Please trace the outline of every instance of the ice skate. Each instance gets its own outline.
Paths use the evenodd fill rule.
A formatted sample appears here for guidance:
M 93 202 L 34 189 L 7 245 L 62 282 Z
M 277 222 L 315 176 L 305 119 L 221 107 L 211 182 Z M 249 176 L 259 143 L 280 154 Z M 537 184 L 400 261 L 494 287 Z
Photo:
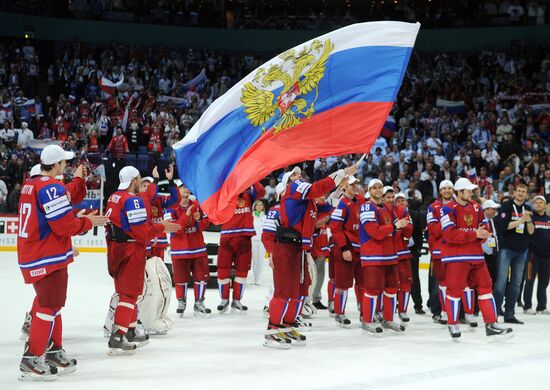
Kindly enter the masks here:
M 116 331 L 112 332 L 112 333 L 108 343 L 109 350 L 108 354 L 112 356 L 122 355 L 125 354 L 130 355 L 134 354 L 137 347 L 135 343 L 129 342 L 125 334 L 118 333 Z
M 231 304 L 231 313 L 234 314 L 246 314 L 248 309 L 248 307 L 244 305 L 239 301 L 241 300 L 233 300 Z
M 407 313 L 405 312 L 401 313 L 398 313 L 399 319 L 403 322 L 409 322 L 410 320 L 410 319 Z
M 486 335 L 491 339 L 498 339 L 496 338 L 507 339 L 512 338 L 514 334 L 512 328 L 504 328 L 500 326 L 495 322 L 496 323 L 491 323 L 485 324 Z
M 372 322 L 374 323 L 372 323 L 362 322 L 361 325 L 362 330 L 363 328 L 364 333 L 368 333 L 379 334 L 383 332 L 383 330 L 380 324 Z
M 32 318 L 31 314 L 28 312 L 26 312 L 24 322 L 21 328 L 21 332 L 22 332 L 20 339 L 24 341 L 28 340 L 29 335 Z
M 402 332 L 406 330 L 406 328 L 404 325 L 398 324 L 398 323 L 394 321 L 390 321 L 382 320 L 381 324 L 383 328 L 391 330 L 397 332 Z
M 69 374 L 75 372 L 77 367 L 77 363 L 76 359 L 69 357 L 62 348 L 54 348 L 52 344 L 45 355 L 45 360 L 46 364 L 56 367 L 59 375 L 64 375 Z
M 448 328 L 450 334 L 453 340 L 456 341 L 461 337 L 461 333 L 459 325 L 455 324 L 453 325 L 449 325 Z
M 183 300 L 178 300 L 178 306 L 176 312 L 180 318 L 183 318 L 184 312 L 186 308 L 186 300 L 185 300 L 181 299 Z
M 148 344 L 149 342 L 149 337 L 145 332 L 141 333 L 142 332 L 137 332 L 135 328 L 130 328 L 127 333 L 126 336 L 128 342 L 136 344 L 136 348 L 140 348 Z
M 312 327 L 312 323 L 308 321 L 304 320 L 304 318 L 300 316 L 298 316 L 295 321 L 292 325 L 293 328 L 298 329 L 303 332 L 305 332 L 310 331 Z
M 332 318 L 335 316 L 334 306 L 334 302 L 333 301 L 329 301 L 328 304 L 328 309 L 329 317 Z
M 225 299 L 220 302 L 220 303 L 217 307 L 218 312 L 219 314 L 223 314 L 223 313 L 227 312 L 229 305 L 229 300 L 225 300 Z
M 194 303 L 194 316 L 209 317 L 212 313 L 211 309 L 207 308 L 204 303 L 204 300 L 202 300 Z
M 550 310 L 549 309 L 546 309 L 542 310 L 537 310 L 536 313 L 539 314 L 549 315 L 550 314 Z
M 267 348 L 282 349 L 291 349 L 291 341 L 281 329 L 269 329 L 266 333 L 264 337 L 265 339 L 262 345 Z
M 537 313 L 538 312 L 531 308 L 527 309 L 524 309 L 523 312 L 524 314 L 529 315 L 536 315 Z
M 328 308 L 324 304 L 319 301 L 320 302 L 314 302 L 313 305 L 317 310 L 327 310 Z
M 465 314 L 465 318 L 464 319 L 465 323 L 469 325 L 470 328 L 476 328 L 478 327 L 478 323 L 474 315 L 472 314 Z
M 446 325 L 448 321 L 447 320 L 446 314 L 445 312 L 445 317 L 442 315 L 434 315 L 432 316 L 433 322 L 442 325 Z
M 110 338 L 112 331 L 112 329 L 108 329 L 105 324 L 103 327 L 104 337 L 106 338 Z
M 351 321 L 343 314 L 339 315 L 335 315 L 335 319 L 337 326 L 344 328 L 350 328 L 351 324 Z
M 381 324 L 383 320 L 383 313 L 381 312 L 376 312 L 374 318 L 374 322 Z
M 264 318 L 269 318 L 269 305 L 268 307 L 267 305 L 263 307 L 263 312 Z
M 296 346 L 305 346 L 306 344 L 306 336 L 300 333 L 294 329 L 292 329 L 284 335 L 291 341 L 291 345 Z
M 56 367 L 45 362 L 45 355 L 39 357 L 25 353 L 20 363 L 20 374 L 18 379 L 22 381 L 52 381 L 56 380 L 58 371 Z
M 317 313 L 317 310 L 313 305 L 311 301 L 307 301 L 304 305 L 302 311 L 302 316 L 305 318 L 310 318 Z

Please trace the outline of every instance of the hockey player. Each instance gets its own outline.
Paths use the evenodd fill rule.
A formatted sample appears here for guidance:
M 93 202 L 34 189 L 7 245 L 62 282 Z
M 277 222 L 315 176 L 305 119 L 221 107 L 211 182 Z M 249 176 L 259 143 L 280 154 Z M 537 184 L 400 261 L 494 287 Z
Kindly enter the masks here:
M 312 241 L 317 215 L 317 205 L 315 200 L 337 186 L 343 178 L 356 172 L 357 168 L 355 165 L 344 170 L 339 170 L 328 177 L 312 184 L 301 181 L 301 170 L 298 166 L 284 175 L 282 181 L 286 188 L 280 204 L 280 225 L 277 229 L 275 242 L 272 252 L 274 279 L 274 295 L 270 303 L 268 329 L 265 335 L 264 346 L 276 348 L 288 348 L 288 340 L 291 339 L 293 344 L 304 345 L 307 338 L 292 327 L 304 301 L 299 297 L 307 280 L 307 273 L 306 252 L 311 250 Z
M 138 170 L 131 166 L 125 166 L 119 173 L 120 183 L 118 190 L 108 199 L 106 215 L 111 222 L 107 225 L 107 251 L 109 273 L 114 278 L 115 290 L 119 297 L 119 301 L 116 308 L 114 318 L 114 326 L 108 344 L 113 355 L 120 351 L 131 353 L 139 346 L 145 345 L 148 341 L 148 335 L 137 335 L 135 329 L 137 322 L 137 311 L 136 304 L 138 296 L 142 294 L 144 283 L 144 273 L 146 257 L 146 245 L 155 237 L 162 233 L 170 233 L 180 230 L 180 226 L 164 220 L 159 224 L 154 224 L 149 220 L 143 200 L 137 194 L 141 187 L 141 178 Z
M 229 306 L 230 284 L 231 268 L 233 265 L 236 269 L 235 277 L 233 283 L 233 299 L 231 305 L 231 312 L 244 314 L 248 309 L 241 301 L 245 288 L 247 275 L 251 267 L 252 251 L 251 237 L 255 235 L 255 231 L 253 222 L 252 205 L 256 199 L 262 198 L 265 194 L 265 190 L 262 184 L 258 182 L 249 189 L 238 196 L 234 216 L 227 222 L 221 226 L 221 235 L 217 261 L 218 273 L 218 281 L 221 301 L 217 308 L 220 314 L 226 312 Z
M 398 230 L 406 227 L 410 223 L 406 218 L 394 220 L 393 217 L 383 205 L 383 183 L 378 179 L 369 180 L 368 189 L 371 198 L 360 207 L 360 223 L 361 259 L 363 270 L 364 293 L 362 306 L 363 320 L 362 326 L 365 331 L 373 333 L 380 333 L 384 330 L 375 322 L 375 313 L 380 293 L 383 293 L 383 312 L 382 327 L 396 331 L 404 331 L 405 327 L 393 321 L 393 317 L 396 307 L 399 278 L 398 271 L 398 261 L 394 245 L 393 236 Z
M 29 332 L 29 337 L 20 366 L 20 380 L 55 380 L 58 374 L 66 374 L 75 371 L 77 362 L 65 354 L 62 345 L 62 320 L 60 311 L 65 304 L 68 278 L 67 267 L 73 260 L 71 236 L 84 233 L 93 227 L 104 225 L 107 219 L 93 213 L 79 218 L 75 217 L 65 188 L 55 177 L 65 172 L 66 160 L 74 159 L 74 153 L 65 151 L 57 145 L 48 145 L 41 153 L 41 173 L 25 183 L 22 190 L 18 208 L 19 214 L 19 224 L 17 245 L 18 261 L 25 283 L 33 284 L 36 294 L 31 312 L 33 318 Z
M 497 323 L 497 317 L 495 301 L 492 292 L 492 283 L 483 254 L 482 241 L 491 236 L 483 221 L 484 216 L 480 205 L 472 200 L 473 190 L 478 187 L 465 178 L 460 178 L 455 182 L 456 199 L 442 206 L 440 212 L 440 217 L 443 239 L 441 248 L 442 262 L 446 264 L 445 277 L 447 288 L 446 309 L 448 317 L 448 327 L 452 338 L 457 340 L 461 335 L 458 323 L 461 301 L 469 299 L 464 294 L 464 289 L 468 287 L 468 278 L 472 279 L 479 293 L 478 304 L 483 316 L 487 336 L 494 336 L 511 335 L 512 329 L 500 327 Z
M 211 314 L 211 310 L 205 306 L 205 294 L 209 273 L 207 251 L 202 232 L 211 224 L 196 200 L 190 200 L 190 191 L 185 185 L 181 184 L 178 189 L 182 201 L 168 212 L 172 221 L 181 226 L 181 230 L 172 235 L 170 253 L 173 265 L 175 289 L 178 302 L 177 314 L 182 318 L 186 308 L 187 300 L 187 290 L 191 272 L 193 274 L 195 303 L 194 308 L 194 315 L 207 316 Z
M 444 180 L 439 184 L 440 199 L 435 200 L 428 208 L 426 218 L 427 222 L 428 240 L 428 244 L 431 257 L 430 271 L 434 281 L 430 294 L 430 308 L 434 322 L 439 323 L 443 325 L 447 324 L 447 314 L 445 309 L 446 305 L 445 301 L 446 297 L 447 289 L 444 278 L 445 276 L 445 265 L 441 261 L 442 230 L 440 220 L 440 213 L 441 207 L 452 201 L 454 192 L 453 183 L 448 180 Z
M 407 219 L 411 222 L 403 228 L 398 230 L 394 236 L 394 245 L 398 258 L 399 278 L 398 301 L 398 313 L 399 317 L 402 322 L 409 322 L 409 318 L 407 314 L 407 310 L 412 286 L 412 266 L 411 264 L 412 254 L 409 248 L 409 244 L 413 233 L 413 224 L 407 208 L 407 200 L 405 194 L 399 192 L 394 198 L 394 204 L 393 213 L 396 220 Z
M 339 327 L 350 328 L 351 322 L 345 315 L 345 311 L 349 288 L 353 286 L 355 279 L 355 290 L 358 303 L 362 299 L 364 288 L 360 254 L 359 219 L 359 211 L 362 204 L 366 202 L 365 198 L 359 194 L 357 186 L 358 181 L 353 175 L 344 180 L 343 196 L 331 216 L 329 225 L 334 243 L 333 256 L 335 282 L 334 301 L 335 321 Z

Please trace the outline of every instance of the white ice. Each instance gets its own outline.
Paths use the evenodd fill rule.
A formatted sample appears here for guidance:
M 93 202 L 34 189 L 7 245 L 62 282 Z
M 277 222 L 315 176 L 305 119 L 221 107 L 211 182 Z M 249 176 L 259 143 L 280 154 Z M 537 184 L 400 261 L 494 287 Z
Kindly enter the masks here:
M 429 315 L 419 316 L 410 310 L 411 322 L 404 334 L 363 335 L 358 327 L 356 302 L 352 290 L 348 302 L 348 313 L 353 322 L 353 329 L 339 329 L 325 311 L 313 318 L 314 330 L 307 334 L 309 345 L 288 350 L 270 350 L 261 346 L 266 323 L 262 311 L 269 279 L 266 271 L 262 286 L 247 286 L 244 301 L 250 307 L 248 315 L 215 315 L 210 319 L 194 318 L 190 307 L 168 335 L 154 337 L 149 345 L 139 350 L 133 356 L 107 357 L 107 339 L 103 338 L 102 325 L 113 286 L 106 270 L 105 254 L 83 254 L 70 266 L 68 300 L 63 312 L 64 328 L 64 349 L 78 360 L 78 370 L 69 376 L 59 378 L 54 385 L 18 382 L 17 375 L 24 343 L 18 339 L 25 311 L 29 309 L 34 295 L 32 287 L 24 284 L 18 268 L 15 253 L 0 253 L 0 295 L 4 328 L 0 334 L 0 389 L 9 390 L 18 388 L 93 389 L 189 389 L 199 385 L 201 389 L 278 389 L 295 387 L 301 389 L 486 389 L 550 389 L 550 316 L 539 315 L 533 316 L 517 315 L 527 324 L 514 327 L 515 337 L 506 343 L 488 343 L 482 327 L 472 332 L 464 329 L 461 343 L 452 342 L 445 327 L 434 324 Z M 206 297 L 209 307 L 214 309 L 218 302 L 217 290 L 208 290 Z M 426 291 L 427 271 L 421 271 L 424 296 Z M 176 303 L 172 299 L 170 312 L 175 313 Z

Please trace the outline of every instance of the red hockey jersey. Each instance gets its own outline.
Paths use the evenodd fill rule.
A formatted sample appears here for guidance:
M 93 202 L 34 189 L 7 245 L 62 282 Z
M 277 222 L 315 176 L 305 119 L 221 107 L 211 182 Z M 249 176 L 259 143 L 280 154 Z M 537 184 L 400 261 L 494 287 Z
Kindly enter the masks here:
M 485 224 L 484 219 L 484 215 L 481 206 L 477 203 L 472 201 L 463 206 L 453 200 L 441 207 L 440 215 L 440 219 L 443 235 L 441 251 L 443 262 L 470 262 L 485 261 L 484 254 L 482 247 L 482 241 L 477 238 L 476 231 L 479 227 Z
M 360 237 L 360 221 L 359 217 L 361 205 L 367 201 L 362 195 L 356 195 L 353 200 L 345 196 L 341 199 L 337 207 L 332 213 L 329 226 L 330 228 L 334 243 L 343 250 L 353 250 L 359 253 L 361 248 Z
M 110 223 L 120 229 L 134 240 L 139 243 L 145 246 L 149 244 L 150 240 L 164 232 L 164 226 L 159 224 L 153 224 L 150 220 L 144 202 L 140 197 L 125 190 L 120 190 L 111 195 L 107 203 L 107 210 L 105 215 L 109 218 Z
M 164 215 L 167 208 L 179 202 L 179 193 L 176 186 L 172 184 L 169 188 L 170 194 L 169 196 L 158 194 L 158 188 L 156 183 L 151 183 L 147 191 L 137 194 L 143 199 L 149 217 L 152 223 L 156 224 L 161 223 L 164 218 Z M 158 248 L 167 248 L 169 243 L 166 233 L 162 233 L 157 237 L 151 241 L 151 245 L 147 247 L 148 252 L 151 246 Z
M 26 283 L 34 283 L 55 271 L 64 268 L 73 261 L 73 257 L 71 236 L 81 234 L 91 229 L 92 225 L 88 218 L 77 218 L 73 215 L 71 203 L 66 195 L 67 189 L 57 180 L 46 175 L 29 179 L 22 188 L 18 209 L 19 213 L 19 224 L 17 244 L 18 259 L 19 265 Z
M 329 239 L 328 234 L 328 228 L 324 223 L 323 226 L 314 231 L 313 237 L 312 256 L 315 260 L 316 259 L 322 256 L 327 257 L 330 255 Z
M 331 191 L 335 186 L 335 182 L 331 177 L 327 177 L 312 184 L 298 180 L 289 184 L 281 200 L 280 214 L 281 226 L 290 227 L 301 233 L 302 239 L 302 248 L 305 250 L 310 250 L 312 246 L 312 239 L 319 210 L 315 200 Z M 327 204 L 322 207 L 332 207 Z
M 258 182 L 253 185 L 250 189 L 242 193 L 237 200 L 237 205 L 235 209 L 234 216 L 228 221 L 221 226 L 221 237 L 223 238 L 243 236 L 251 237 L 255 235 L 254 222 L 252 212 L 252 206 L 256 199 L 262 198 L 265 194 L 264 186 Z
M 171 235 L 170 253 L 172 260 L 176 260 L 194 258 L 205 256 L 207 252 L 202 232 L 210 225 L 208 218 L 199 206 L 198 201 L 190 201 L 188 205 L 184 207 L 180 204 L 168 211 L 174 222 L 182 226 L 181 230 Z M 192 215 L 187 216 L 187 210 L 193 205 L 192 213 L 196 212 L 198 208 L 201 215 L 200 221 L 195 220 Z
M 393 236 L 394 232 L 393 217 L 385 207 L 377 205 L 370 201 L 368 201 L 360 207 L 360 232 L 361 248 L 360 253 L 363 266 L 378 265 L 390 265 L 397 264 L 397 257 L 394 245 Z
M 271 207 L 266 215 L 266 218 L 263 225 L 262 237 L 261 238 L 264 247 L 268 253 L 273 253 L 274 248 L 276 239 L 276 233 L 277 229 L 280 225 L 280 205 L 276 205 Z
M 442 208 L 443 204 L 439 199 L 429 205 L 426 218 L 427 220 L 428 242 L 429 250 L 431 254 L 431 258 L 435 260 L 441 259 L 442 232 L 440 220 L 441 206 Z

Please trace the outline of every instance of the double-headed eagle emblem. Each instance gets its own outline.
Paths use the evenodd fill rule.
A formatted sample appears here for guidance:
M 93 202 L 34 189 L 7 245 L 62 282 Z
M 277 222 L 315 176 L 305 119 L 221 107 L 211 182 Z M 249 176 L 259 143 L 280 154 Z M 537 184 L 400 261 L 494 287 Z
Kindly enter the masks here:
M 282 63 L 259 69 L 252 80 L 244 85 L 241 98 L 247 118 L 254 127 L 262 126 L 262 132 L 272 127 L 275 134 L 301 123 L 303 119 L 311 117 L 315 111 L 315 105 L 318 95 L 318 85 L 325 73 L 327 60 L 330 54 L 334 49 L 334 44 L 328 39 L 324 43 L 315 39 L 309 46 L 305 47 L 297 54 L 294 49 L 289 50 L 278 57 L 284 61 Z M 307 96 L 312 91 L 316 92 L 312 98 Z

